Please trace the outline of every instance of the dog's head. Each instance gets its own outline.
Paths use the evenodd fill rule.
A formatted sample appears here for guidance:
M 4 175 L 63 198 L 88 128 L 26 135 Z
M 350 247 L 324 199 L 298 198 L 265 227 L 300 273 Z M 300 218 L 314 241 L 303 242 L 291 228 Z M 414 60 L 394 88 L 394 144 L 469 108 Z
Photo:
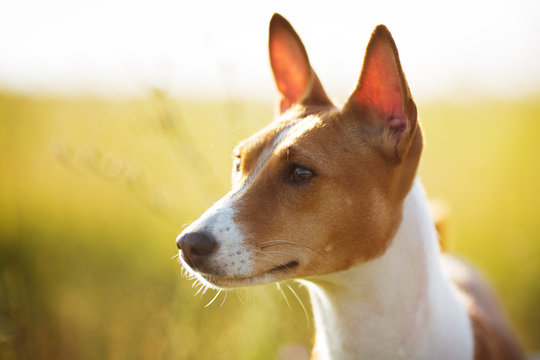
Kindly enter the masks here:
M 208 283 L 221 287 L 244 286 L 339 271 L 380 256 L 386 250 L 400 222 L 402 205 L 414 179 L 422 147 L 422 136 L 417 121 L 416 109 L 402 70 L 395 44 L 388 30 L 382 25 L 375 29 L 368 45 L 358 85 L 343 108 L 339 109 L 331 103 L 310 64 L 303 44 L 289 23 L 277 13 L 271 20 L 269 44 L 271 66 L 280 96 L 280 116 L 266 128 L 240 143 L 234 150 L 232 190 L 180 234 L 177 239 L 183 264 L 191 272 Z

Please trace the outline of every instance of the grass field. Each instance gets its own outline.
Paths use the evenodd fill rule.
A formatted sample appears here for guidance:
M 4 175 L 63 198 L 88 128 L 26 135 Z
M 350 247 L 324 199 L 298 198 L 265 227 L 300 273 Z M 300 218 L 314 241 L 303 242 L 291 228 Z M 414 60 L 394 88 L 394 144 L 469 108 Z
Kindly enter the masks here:
M 196 295 L 191 283 L 180 276 L 180 268 L 173 256 L 177 253 L 174 240 L 184 224 L 194 219 L 228 189 L 232 147 L 236 142 L 270 121 L 273 113 L 272 105 L 238 101 L 173 101 L 157 90 L 146 99 L 112 100 L 85 98 L 47 98 L 0 94 L 0 359 L 258 359 L 301 358 L 311 346 L 313 329 L 297 299 L 287 286 L 282 286 L 286 299 L 275 285 L 220 294 L 207 308 L 216 291 Z M 447 236 L 453 251 L 473 260 L 490 278 L 502 298 L 523 344 L 530 350 L 540 349 L 540 140 L 540 98 L 516 101 L 481 101 L 460 105 L 449 103 L 418 104 L 426 142 L 420 174 L 429 196 L 444 199 L 450 209 Z M 310 304 L 303 289 L 291 283 L 309 311 Z

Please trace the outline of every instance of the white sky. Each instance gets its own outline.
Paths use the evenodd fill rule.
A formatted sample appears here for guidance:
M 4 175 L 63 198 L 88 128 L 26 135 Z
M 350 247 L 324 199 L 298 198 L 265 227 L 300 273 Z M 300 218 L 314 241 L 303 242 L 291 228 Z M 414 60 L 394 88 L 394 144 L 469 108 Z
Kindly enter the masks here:
M 109 95 L 142 94 L 155 85 L 176 94 L 199 96 L 245 96 L 273 100 L 274 88 L 268 63 L 267 46 L 268 22 L 274 12 L 279 12 L 289 20 L 303 39 L 313 66 L 331 97 L 343 101 L 356 84 L 367 40 L 375 25 L 382 23 L 387 25 L 395 38 L 413 95 L 428 98 L 475 95 L 488 96 L 518 96 L 540 91 L 540 0 L 489 1 L 457 0 L 440 2 L 408 0 L 389 1 L 331 0 L 319 1 L 275 0 L 271 1 L 243 0 L 214 1 L 56 0 L 0 0 L 0 88 L 29 92 L 43 91 L 63 94 L 94 93 Z

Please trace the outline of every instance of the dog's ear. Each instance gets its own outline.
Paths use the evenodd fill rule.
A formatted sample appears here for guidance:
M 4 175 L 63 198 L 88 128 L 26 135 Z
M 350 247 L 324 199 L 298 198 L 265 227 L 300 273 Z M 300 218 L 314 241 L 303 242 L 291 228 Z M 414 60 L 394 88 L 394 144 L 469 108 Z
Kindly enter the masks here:
M 383 138 L 384 151 L 389 156 L 401 161 L 406 154 L 417 128 L 417 111 L 404 75 L 400 62 L 396 45 L 388 29 L 383 25 L 379 25 L 375 29 L 368 44 L 361 73 L 357 87 L 344 107 L 344 111 L 350 111 L 363 122 L 366 129 L 371 133 L 380 134 Z
M 307 105 L 330 105 L 331 102 L 324 91 L 322 86 L 317 76 L 311 67 L 306 51 L 299 37 L 288 21 L 276 12 L 271 19 L 269 33 L 269 52 L 271 65 L 277 87 L 282 97 L 280 103 L 280 112 L 283 113 L 294 104 Z

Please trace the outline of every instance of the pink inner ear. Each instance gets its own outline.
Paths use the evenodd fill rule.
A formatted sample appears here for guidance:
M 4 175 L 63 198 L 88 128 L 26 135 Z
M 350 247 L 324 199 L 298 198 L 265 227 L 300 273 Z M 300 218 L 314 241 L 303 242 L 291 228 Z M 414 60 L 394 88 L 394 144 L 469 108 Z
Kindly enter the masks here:
M 276 33 L 271 40 L 270 47 L 270 52 L 271 62 L 277 86 L 279 90 L 286 100 L 286 104 L 293 104 L 299 101 L 307 86 L 309 75 L 309 65 L 306 60 L 304 52 L 290 35 L 284 32 Z
M 384 125 L 394 129 L 400 130 L 406 126 L 406 120 L 403 110 L 403 97 L 401 85 L 401 81 L 393 51 L 389 44 L 383 41 L 378 41 L 367 52 L 361 77 L 358 90 L 354 95 L 356 102 L 361 105 L 367 106 L 375 111 L 378 115 L 379 119 Z
M 406 122 L 404 118 L 391 118 L 387 123 L 388 126 L 393 129 L 400 130 L 400 131 L 405 129 L 406 125 Z

